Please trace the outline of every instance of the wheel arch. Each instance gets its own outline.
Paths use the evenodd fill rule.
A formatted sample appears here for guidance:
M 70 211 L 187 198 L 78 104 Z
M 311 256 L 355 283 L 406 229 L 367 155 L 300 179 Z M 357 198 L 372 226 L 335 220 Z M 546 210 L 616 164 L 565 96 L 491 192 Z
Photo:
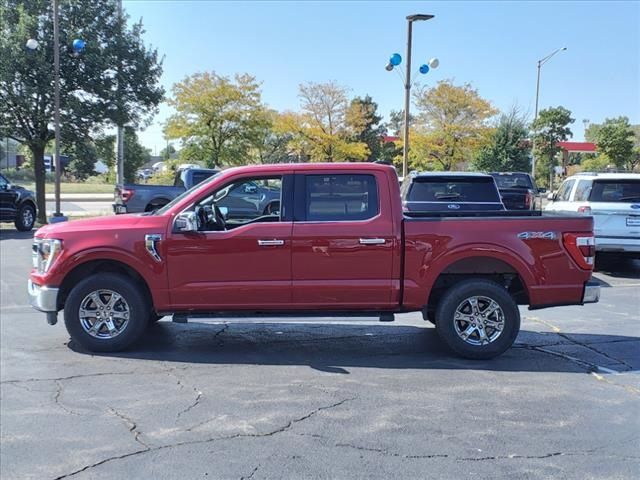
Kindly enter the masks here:
M 448 263 L 443 263 L 433 276 L 432 283 L 425 305 L 425 311 L 434 311 L 442 295 L 447 289 L 464 279 L 478 278 L 490 280 L 504 287 L 512 296 L 517 303 L 524 305 L 529 304 L 529 291 L 528 286 L 532 281 L 530 272 L 521 265 L 514 261 L 513 255 L 506 259 L 503 255 L 498 256 L 484 254 L 479 251 L 468 255 L 452 259 Z
M 114 273 L 123 275 L 133 280 L 142 287 L 142 292 L 153 309 L 153 298 L 150 287 L 145 279 L 137 270 L 123 262 L 111 259 L 93 259 L 76 266 L 65 276 L 59 288 L 58 301 L 58 308 L 62 309 L 70 292 L 73 288 L 80 280 L 96 273 Z

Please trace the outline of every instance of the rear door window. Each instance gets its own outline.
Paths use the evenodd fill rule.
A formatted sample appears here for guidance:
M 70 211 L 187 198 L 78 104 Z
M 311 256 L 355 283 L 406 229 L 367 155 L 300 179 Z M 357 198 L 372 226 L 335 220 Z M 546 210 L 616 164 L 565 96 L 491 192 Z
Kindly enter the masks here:
M 305 206 L 304 213 L 307 221 L 350 221 L 365 220 L 375 217 L 379 212 L 379 206 L 377 182 L 374 175 L 350 174 L 334 174 L 330 175 L 305 175 Z
M 608 180 L 595 180 L 589 197 L 590 202 L 602 202 L 633 203 L 640 202 L 640 179 Z
M 500 199 L 493 178 L 480 177 L 476 178 L 469 177 L 460 179 L 451 177 L 435 178 L 423 178 L 417 177 L 413 182 L 408 192 L 406 200 L 410 202 L 451 202 L 500 203 Z
M 574 201 L 580 202 L 587 201 L 591 192 L 592 180 L 580 180 L 578 182 L 574 196 Z

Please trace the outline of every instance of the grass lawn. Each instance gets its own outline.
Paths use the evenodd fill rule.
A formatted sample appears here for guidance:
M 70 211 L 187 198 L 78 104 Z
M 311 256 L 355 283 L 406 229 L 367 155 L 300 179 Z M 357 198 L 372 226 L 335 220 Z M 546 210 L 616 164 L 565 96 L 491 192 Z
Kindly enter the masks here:
M 75 183 L 66 183 L 62 182 L 60 187 L 62 193 L 114 193 L 114 185 L 112 184 Z M 45 188 L 45 193 L 55 193 L 55 187 L 54 183 L 46 183 Z M 35 184 L 20 183 L 16 182 L 18 184 L 26 188 L 35 192 Z

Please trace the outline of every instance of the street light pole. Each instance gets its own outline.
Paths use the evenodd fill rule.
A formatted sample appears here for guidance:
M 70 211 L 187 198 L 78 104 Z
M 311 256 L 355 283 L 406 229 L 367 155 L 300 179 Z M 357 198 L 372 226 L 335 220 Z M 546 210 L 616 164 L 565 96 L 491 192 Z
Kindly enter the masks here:
M 537 65 L 537 74 L 536 97 L 535 105 L 534 124 L 538 117 L 539 93 L 540 85 L 540 81 L 541 67 L 555 55 L 561 51 L 567 50 L 567 47 L 563 47 L 556 50 L 542 59 L 538 60 Z M 531 174 L 535 179 L 535 155 L 532 154 L 532 170 Z
M 434 15 L 422 14 L 414 14 L 406 17 L 408 22 L 407 37 L 406 64 L 405 87 L 404 125 L 403 146 L 403 177 L 408 176 L 409 133 L 410 111 L 411 70 L 412 35 L 412 25 L 414 21 L 425 21 L 434 18 Z
M 54 46 L 54 125 L 55 147 L 55 212 L 52 221 L 57 221 L 65 219 L 60 211 L 60 188 L 61 172 L 60 149 L 60 62 L 59 35 L 58 0 L 53 0 L 53 24 Z

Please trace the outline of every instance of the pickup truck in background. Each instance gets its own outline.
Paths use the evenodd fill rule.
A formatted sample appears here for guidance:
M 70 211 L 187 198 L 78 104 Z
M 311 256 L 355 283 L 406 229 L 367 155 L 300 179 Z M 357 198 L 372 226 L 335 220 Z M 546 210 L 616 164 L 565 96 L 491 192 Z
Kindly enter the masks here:
M 113 209 L 115 214 L 149 212 L 162 207 L 181 194 L 215 174 L 219 170 L 211 169 L 203 169 L 189 168 L 176 171 L 173 185 L 126 184 L 122 185 L 116 185 L 114 195 L 114 200 Z
M 0 174 L 0 222 L 13 222 L 18 231 L 29 231 L 33 228 L 36 218 L 36 205 L 35 196 L 33 192 L 22 187 L 10 183 L 4 176 Z
M 444 342 L 462 357 L 482 359 L 494 357 L 511 347 L 520 329 L 519 304 L 534 309 L 563 305 L 580 305 L 599 300 L 600 284 L 591 281 L 594 255 L 593 219 L 586 216 L 544 216 L 539 212 L 403 212 L 397 176 L 390 165 L 352 164 L 290 164 L 251 166 L 228 169 L 199 184 L 159 210 L 147 214 L 103 217 L 48 225 L 36 231 L 33 247 L 33 266 L 27 286 L 32 306 L 46 313 L 48 323 L 56 324 L 58 311 L 64 310 L 64 322 L 73 341 L 91 351 L 117 351 L 128 347 L 140 337 L 150 323 L 167 314 L 178 322 L 209 315 L 275 315 L 282 313 L 305 315 L 379 316 L 381 321 L 393 321 L 395 313 L 421 311 L 425 320 L 432 321 Z M 279 191 L 280 206 L 253 218 L 229 218 L 217 203 L 227 198 L 231 189 L 266 181 L 270 190 Z
M 424 172 L 411 174 L 402 182 L 401 191 L 402 203 L 404 211 L 411 212 L 426 212 L 459 211 L 463 212 L 478 211 L 498 211 L 505 210 L 493 177 L 487 174 L 463 172 Z
M 537 199 L 539 194 L 547 190 L 537 188 L 533 179 L 530 174 L 518 172 L 491 172 L 490 175 L 494 178 L 503 202 L 507 210 L 536 210 L 540 208 L 540 203 Z

